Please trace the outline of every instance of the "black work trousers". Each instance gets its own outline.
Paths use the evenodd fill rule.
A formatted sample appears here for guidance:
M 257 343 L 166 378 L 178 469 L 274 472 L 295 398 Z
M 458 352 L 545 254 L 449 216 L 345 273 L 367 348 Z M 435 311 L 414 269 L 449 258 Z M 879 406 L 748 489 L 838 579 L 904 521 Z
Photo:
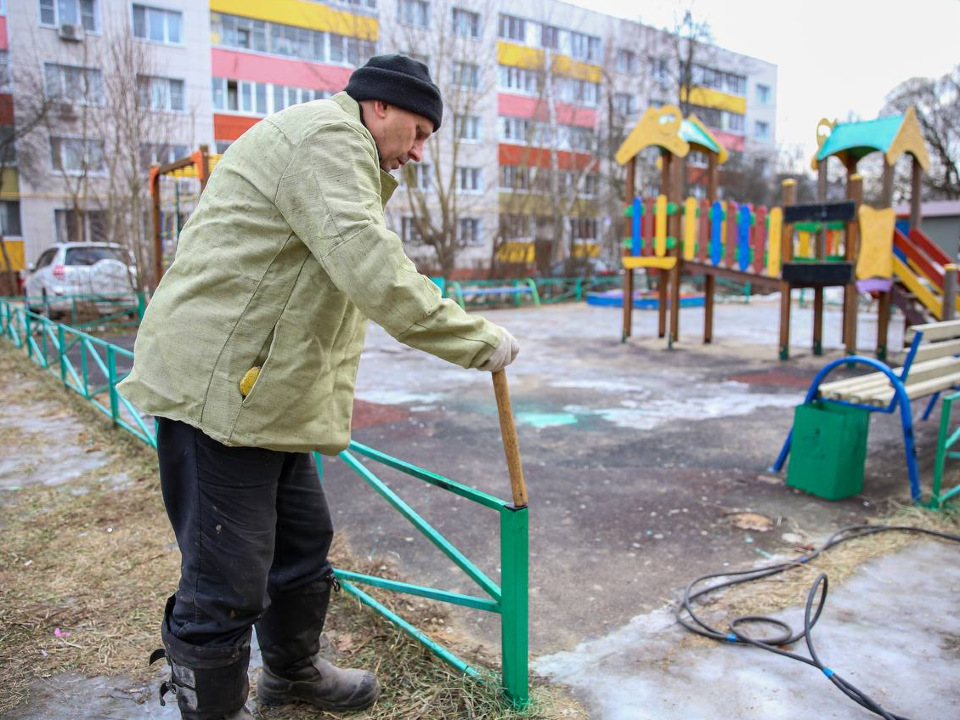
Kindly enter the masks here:
M 181 577 L 169 622 L 173 635 L 190 644 L 209 647 L 229 647 L 243 640 L 248 629 L 270 610 L 270 599 L 325 578 L 332 570 L 327 558 L 333 534 L 331 519 L 315 463 L 310 453 L 289 453 L 258 448 L 225 446 L 183 422 L 159 418 L 157 440 L 162 493 L 166 510 L 173 527 L 182 556 Z

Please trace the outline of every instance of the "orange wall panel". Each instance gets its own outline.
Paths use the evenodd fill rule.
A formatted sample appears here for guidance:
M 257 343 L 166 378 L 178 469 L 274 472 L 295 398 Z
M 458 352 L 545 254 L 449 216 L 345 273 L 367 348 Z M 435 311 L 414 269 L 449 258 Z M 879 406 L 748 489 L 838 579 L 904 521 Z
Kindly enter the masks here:
M 259 121 L 259 117 L 240 116 L 221 114 L 214 114 L 214 135 L 216 140 L 221 141 L 233 141 L 240 137 L 243 133 Z

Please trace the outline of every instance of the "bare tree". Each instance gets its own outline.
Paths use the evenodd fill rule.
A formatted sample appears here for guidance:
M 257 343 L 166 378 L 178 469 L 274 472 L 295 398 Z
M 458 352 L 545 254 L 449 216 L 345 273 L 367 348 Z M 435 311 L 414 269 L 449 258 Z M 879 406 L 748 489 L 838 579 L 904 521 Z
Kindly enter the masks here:
M 186 110 L 182 91 L 176 98 L 177 88 L 158 76 L 162 74 L 152 47 L 135 39 L 128 23 L 119 23 L 106 31 L 104 37 L 104 87 L 111 119 L 110 133 L 106 140 L 105 164 L 107 173 L 106 224 L 112 241 L 122 244 L 134 258 L 137 272 L 132 281 L 137 292 L 145 289 L 153 263 L 153 243 L 144 220 L 150 207 L 149 182 L 151 160 L 156 156 L 165 163 L 173 131 L 185 122 L 180 112 Z
M 924 184 L 933 197 L 945 199 L 960 199 L 960 64 L 948 73 L 939 78 L 912 78 L 895 87 L 887 97 L 882 114 L 903 113 L 911 106 L 915 107 L 918 120 L 931 155 L 931 169 L 924 177 Z M 902 188 L 909 182 L 902 181 L 897 184 Z
M 487 191 L 483 184 L 490 183 L 490 177 L 483 180 L 479 150 L 474 159 L 470 147 L 471 140 L 479 128 L 479 118 L 496 85 L 496 61 L 480 38 L 492 29 L 483 24 L 491 22 L 487 4 L 440 2 L 429 5 L 430 16 L 418 16 L 424 5 L 401 6 L 391 42 L 404 53 L 427 64 L 444 100 L 444 124 L 427 141 L 422 165 L 410 164 L 403 169 L 402 181 L 410 218 L 406 240 L 431 252 L 441 274 L 450 276 L 462 251 L 475 240 L 461 226 L 461 220 L 480 211 Z
M 39 63 L 33 53 L 36 43 L 31 41 L 23 50 L 21 60 L 6 80 L 12 89 L 13 105 L 10 109 L 14 122 L 0 130 L 0 193 L 2 193 L 8 170 L 16 166 L 21 174 L 35 174 L 42 164 L 43 148 L 38 141 L 37 130 L 45 123 L 53 105 L 44 92 L 44 85 Z M 1 225 L 0 228 L 0 254 L 3 260 L 5 283 L 4 294 L 15 294 L 18 288 L 17 272 L 13 269 L 11 259 Z

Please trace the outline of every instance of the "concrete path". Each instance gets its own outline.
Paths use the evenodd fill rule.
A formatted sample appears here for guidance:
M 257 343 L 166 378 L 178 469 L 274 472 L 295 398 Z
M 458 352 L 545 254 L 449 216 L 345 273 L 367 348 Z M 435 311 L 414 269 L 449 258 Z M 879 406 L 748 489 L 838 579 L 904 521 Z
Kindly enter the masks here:
M 752 648 L 720 644 L 696 645 L 684 642 L 691 636 L 674 622 L 672 610 L 663 609 L 639 616 L 605 636 L 578 645 L 574 650 L 540 658 L 534 666 L 554 681 L 571 686 L 595 717 L 610 720 L 686 720 L 690 718 L 816 718 L 857 719 L 875 716 L 848 699 L 814 667 Z M 840 587 L 829 593 L 825 610 L 812 635 L 822 662 L 889 711 L 910 718 L 960 718 L 960 614 L 956 613 L 960 582 L 960 547 L 954 543 L 931 542 L 909 547 L 894 555 L 867 562 Z M 796 629 L 803 626 L 802 606 L 774 615 Z M 802 642 L 789 648 L 800 655 L 809 656 Z

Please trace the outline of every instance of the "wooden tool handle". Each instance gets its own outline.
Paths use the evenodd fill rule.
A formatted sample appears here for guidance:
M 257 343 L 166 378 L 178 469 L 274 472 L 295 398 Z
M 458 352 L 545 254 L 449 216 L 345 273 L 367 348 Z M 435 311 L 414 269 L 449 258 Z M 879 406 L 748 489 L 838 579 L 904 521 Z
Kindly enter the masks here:
M 526 506 L 528 501 L 520 454 L 517 434 L 514 421 L 505 371 L 501 370 L 492 374 L 505 455 L 511 482 L 514 504 L 518 508 Z

